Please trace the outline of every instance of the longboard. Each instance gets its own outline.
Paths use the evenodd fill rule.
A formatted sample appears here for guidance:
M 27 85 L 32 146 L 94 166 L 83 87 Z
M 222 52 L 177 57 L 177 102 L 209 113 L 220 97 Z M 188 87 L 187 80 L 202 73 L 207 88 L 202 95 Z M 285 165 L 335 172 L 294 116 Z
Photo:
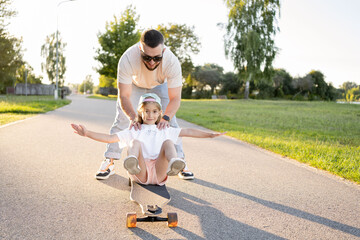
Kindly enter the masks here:
M 158 216 L 162 213 L 162 207 L 164 207 L 171 199 L 170 195 L 165 185 L 161 186 L 157 185 L 143 185 L 133 181 L 129 181 L 130 186 L 131 184 L 130 200 L 138 203 L 141 207 L 142 213 L 146 217 L 137 218 L 136 213 L 127 213 L 127 227 L 130 228 L 136 227 L 136 222 L 148 222 L 167 221 L 169 227 L 176 227 L 178 223 L 177 217 L 177 213 L 168 213 L 166 218 Z

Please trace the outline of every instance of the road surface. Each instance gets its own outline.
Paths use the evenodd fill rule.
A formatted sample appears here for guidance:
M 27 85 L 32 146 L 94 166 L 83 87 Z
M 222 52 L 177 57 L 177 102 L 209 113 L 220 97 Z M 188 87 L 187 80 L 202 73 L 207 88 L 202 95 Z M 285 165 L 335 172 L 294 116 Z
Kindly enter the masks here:
M 213 139 L 201 139 L 183 138 L 183 145 L 189 167 L 195 174 L 196 179 L 192 181 L 181 180 L 177 177 L 171 177 L 167 184 L 172 200 L 163 211 L 177 211 L 179 218 L 179 227 L 171 229 L 164 223 L 138 223 L 137 229 L 127 229 L 125 225 L 127 212 L 140 212 L 140 208 L 136 203 L 129 201 L 129 192 L 128 179 L 120 161 L 116 161 L 116 174 L 107 180 L 97 181 L 94 176 L 100 165 L 106 145 L 74 134 L 70 123 L 80 123 L 95 131 L 108 132 L 115 115 L 115 101 L 88 99 L 82 96 L 73 95 L 71 104 L 60 109 L 0 128 L 0 239 L 360 239 L 360 186 L 331 175 L 226 136 Z M 198 127 L 184 121 L 179 121 L 182 127 Z

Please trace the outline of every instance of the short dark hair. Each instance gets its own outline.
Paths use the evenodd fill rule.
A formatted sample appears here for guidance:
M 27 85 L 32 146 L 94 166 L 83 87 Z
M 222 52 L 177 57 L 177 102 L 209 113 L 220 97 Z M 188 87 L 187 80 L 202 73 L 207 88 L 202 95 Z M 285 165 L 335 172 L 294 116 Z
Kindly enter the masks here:
M 146 45 L 152 48 L 156 48 L 158 45 L 163 44 L 164 44 L 164 38 L 162 34 L 158 31 L 154 29 L 149 29 L 151 30 L 147 30 L 142 33 L 140 41 L 141 43 Z

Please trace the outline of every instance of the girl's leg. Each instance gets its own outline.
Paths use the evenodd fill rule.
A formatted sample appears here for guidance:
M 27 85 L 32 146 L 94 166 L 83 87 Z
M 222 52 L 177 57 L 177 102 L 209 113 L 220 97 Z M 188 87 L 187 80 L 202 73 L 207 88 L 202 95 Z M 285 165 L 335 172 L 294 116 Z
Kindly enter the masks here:
M 158 158 L 156 164 L 156 170 L 158 181 L 159 182 L 165 181 L 163 180 L 166 179 L 167 175 L 175 175 L 185 167 L 185 163 L 182 159 L 178 159 L 175 147 L 172 141 L 170 140 L 166 140 L 163 144 Z M 172 164 L 176 165 L 174 170 L 177 171 L 175 174 L 168 174 L 169 161 L 171 165 Z
M 137 158 L 140 169 L 140 171 L 139 173 L 135 175 L 141 182 L 146 182 L 147 176 L 146 163 L 145 165 L 144 159 L 142 153 L 141 147 L 141 143 L 139 141 L 135 140 L 133 140 L 128 148 L 128 159 L 130 156 L 134 156 Z M 126 163 L 124 161 L 124 167 Z

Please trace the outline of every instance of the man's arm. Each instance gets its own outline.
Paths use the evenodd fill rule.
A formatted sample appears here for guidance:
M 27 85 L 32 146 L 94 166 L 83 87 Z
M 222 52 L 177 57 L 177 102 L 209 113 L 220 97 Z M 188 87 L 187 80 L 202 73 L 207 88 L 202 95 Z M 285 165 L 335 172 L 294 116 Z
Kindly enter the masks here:
M 181 93 L 182 87 L 180 86 L 181 87 L 172 88 L 168 88 L 169 102 L 169 103 L 163 114 L 169 116 L 171 120 L 175 115 L 179 108 L 181 103 Z M 162 129 L 171 125 L 167 121 L 163 119 L 159 122 L 158 127 L 160 129 Z
M 132 91 L 132 84 L 128 84 L 118 83 L 118 88 L 119 92 L 118 96 L 120 103 L 121 106 L 125 114 L 126 114 L 130 121 L 136 120 L 137 116 L 137 113 L 135 112 L 131 102 L 130 98 Z

